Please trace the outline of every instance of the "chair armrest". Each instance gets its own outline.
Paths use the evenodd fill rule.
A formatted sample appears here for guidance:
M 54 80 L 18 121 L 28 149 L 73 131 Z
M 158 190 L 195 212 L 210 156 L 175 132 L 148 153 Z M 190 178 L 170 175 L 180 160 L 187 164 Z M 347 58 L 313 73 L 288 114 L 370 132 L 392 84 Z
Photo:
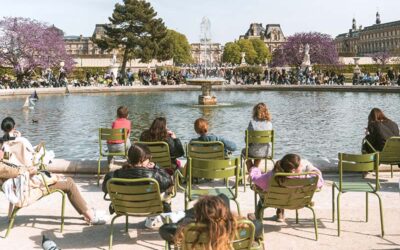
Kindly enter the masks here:
M 364 138 L 363 141 L 363 145 L 364 143 L 367 144 L 374 152 L 378 152 L 377 151 L 371 144 L 368 140 Z
M 178 188 L 183 191 L 185 191 L 185 188 L 180 184 L 180 180 L 184 180 L 185 178 L 181 172 L 180 172 L 179 169 L 175 170 L 174 174 L 175 184 L 174 182 L 175 188 L 175 192 L 177 192 Z
M 44 173 L 40 172 L 39 171 L 40 176 L 41 176 L 47 192 L 49 195 L 51 192 L 47 183 L 46 178 Z

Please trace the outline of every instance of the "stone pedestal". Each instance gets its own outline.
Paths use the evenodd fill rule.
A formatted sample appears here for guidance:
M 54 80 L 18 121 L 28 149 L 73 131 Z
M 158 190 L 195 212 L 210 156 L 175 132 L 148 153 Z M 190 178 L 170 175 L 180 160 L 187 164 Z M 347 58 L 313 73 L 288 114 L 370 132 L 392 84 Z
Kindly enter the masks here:
M 217 98 L 214 96 L 207 96 L 199 95 L 198 100 L 199 105 L 216 105 L 217 103 Z

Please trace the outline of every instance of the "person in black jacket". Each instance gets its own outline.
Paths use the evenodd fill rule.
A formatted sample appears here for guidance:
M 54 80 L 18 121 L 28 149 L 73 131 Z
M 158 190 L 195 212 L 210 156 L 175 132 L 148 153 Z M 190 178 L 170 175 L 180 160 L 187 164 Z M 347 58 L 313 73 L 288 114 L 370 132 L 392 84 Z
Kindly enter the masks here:
M 151 178 L 155 179 L 158 183 L 160 188 L 160 192 L 166 194 L 163 196 L 168 196 L 169 191 L 173 185 L 173 182 L 171 177 L 165 170 L 158 167 L 157 165 L 150 161 L 151 159 L 151 155 L 150 151 L 146 145 L 142 144 L 135 144 L 130 147 L 128 151 L 128 162 L 122 168 L 117 170 L 113 172 L 108 173 L 105 177 L 103 182 L 102 187 L 103 192 L 107 193 L 107 181 L 113 178 L 125 178 L 129 179 L 144 178 Z M 171 212 L 170 204 L 163 202 L 164 208 L 164 212 Z M 112 212 L 112 209 L 109 210 Z
M 176 167 L 180 167 L 180 162 L 176 159 L 184 155 L 184 150 L 180 139 L 178 139 L 173 131 L 167 129 L 166 120 L 164 117 L 157 117 L 153 122 L 150 128 L 142 133 L 140 137 L 140 141 L 150 142 L 163 141 L 167 143 L 169 147 L 170 155 L 172 164 Z
M 368 117 L 368 126 L 366 130 L 366 135 L 365 139 L 373 146 L 376 151 L 382 151 L 387 139 L 393 136 L 399 136 L 399 129 L 397 124 L 388 118 L 384 115 L 383 111 L 378 108 L 373 108 L 370 113 Z M 366 153 L 371 153 L 375 151 L 366 144 L 364 144 L 362 150 Z

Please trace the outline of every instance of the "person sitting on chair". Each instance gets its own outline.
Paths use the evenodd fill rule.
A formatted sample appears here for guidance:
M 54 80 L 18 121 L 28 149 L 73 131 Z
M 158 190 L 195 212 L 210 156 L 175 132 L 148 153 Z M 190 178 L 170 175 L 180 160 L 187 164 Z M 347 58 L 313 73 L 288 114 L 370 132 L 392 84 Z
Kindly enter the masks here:
M 373 108 L 370 112 L 368 119 L 368 126 L 366 129 L 366 135 L 365 139 L 371 144 L 374 149 L 378 151 L 382 151 L 387 139 L 393 136 L 399 136 L 399 129 L 397 124 L 388 118 L 384 115 L 383 111 L 378 108 Z M 365 142 L 362 147 L 363 153 L 372 153 L 375 151 Z
M 250 121 L 247 129 L 250 131 L 259 131 L 272 130 L 271 116 L 265 103 L 259 103 L 253 107 L 253 116 L 251 121 Z M 264 158 L 271 155 L 271 150 L 272 146 L 271 143 L 259 144 L 260 143 L 254 144 L 254 143 L 249 145 L 248 153 L 250 157 L 260 158 Z M 255 159 L 254 162 L 250 159 L 245 162 L 248 168 L 252 166 L 258 167 L 262 159 Z M 245 155 L 245 149 L 243 149 L 242 154 Z
M 52 190 L 58 189 L 64 191 L 67 195 L 72 205 L 78 213 L 82 215 L 87 222 L 92 225 L 98 225 L 106 223 L 106 217 L 104 216 L 104 212 L 94 210 L 86 203 L 73 179 L 69 177 L 66 178 L 52 174 L 50 178 L 52 177 L 53 183 L 49 185 L 49 189 Z M 22 174 L 27 174 L 31 177 L 38 174 L 36 167 L 16 166 L 3 160 L 4 152 L 0 149 L 0 187 L 6 181 L 11 178 L 15 178 Z
M 127 136 L 126 143 L 127 149 L 129 149 L 131 145 L 130 139 L 131 126 L 131 122 L 128 118 L 129 114 L 128 108 L 125 106 L 119 106 L 117 110 L 117 118 L 112 124 L 112 129 L 120 129 L 125 128 L 127 131 Z M 107 141 L 107 145 L 109 153 L 110 152 L 122 152 L 125 150 L 124 145 L 125 142 L 122 140 L 109 140 L 111 141 Z M 108 156 L 108 163 L 110 163 L 113 158 L 113 156 Z
M 170 155 L 172 164 L 176 167 L 180 167 L 180 162 L 176 159 L 184 155 L 184 150 L 180 139 L 178 139 L 173 131 L 167 129 L 166 120 L 164 117 L 157 117 L 153 122 L 150 128 L 142 133 L 140 137 L 140 141 L 148 142 L 152 142 L 163 141 L 167 143 L 169 147 Z
M 269 184 L 273 177 L 275 173 L 293 173 L 312 172 L 316 172 L 319 178 L 318 179 L 317 188 L 320 189 L 324 185 L 324 181 L 322 177 L 322 173 L 308 161 L 300 158 L 300 156 L 296 154 L 286 154 L 281 160 L 277 161 L 275 165 L 273 170 L 266 173 L 262 173 L 260 169 L 254 166 L 248 168 L 249 175 L 252 181 L 256 186 L 264 191 L 268 191 Z M 282 222 L 284 221 L 284 209 L 277 209 L 277 221 Z
M 185 212 L 185 217 L 176 223 L 165 224 L 159 228 L 160 236 L 169 243 L 173 243 L 178 245 L 182 243 L 184 229 L 186 225 L 193 222 L 206 224 L 208 228 L 209 241 L 206 245 L 206 249 L 220 250 L 231 249 L 231 243 L 234 238 L 237 226 L 237 222 L 240 218 L 232 213 L 230 210 L 229 199 L 226 195 L 222 194 L 216 196 L 202 196 L 193 207 Z M 263 224 L 258 220 L 251 220 L 255 226 L 255 237 L 256 239 L 261 237 Z
M 107 194 L 107 182 L 112 178 L 124 178 L 128 179 L 147 178 L 151 178 L 155 179 L 158 183 L 160 188 L 160 193 L 164 193 L 164 212 L 170 212 L 171 210 L 169 202 L 169 189 L 173 187 L 173 182 L 171 177 L 165 170 L 160 168 L 155 164 L 151 160 L 151 153 L 147 145 L 138 143 L 131 146 L 128 151 L 128 162 L 122 168 L 115 171 L 109 173 L 105 175 L 102 187 L 103 192 Z M 110 212 L 113 213 L 113 210 L 110 206 Z
M 227 154 L 236 150 L 236 145 L 234 142 L 227 140 L 222 137 L 217 136 L 213 134 L 208 133 L 208 129 L 209 125 L 207 120 L 203 118 L 199 118 L 195 121 L 194 126 L 194 128 L 197 134 L 199 134 L 199 137 L 197 138 L 192 139 L 191 141 L 203 141 L 208 142 L 215 141 L 219 141 L 223 143 L 225 152 Z

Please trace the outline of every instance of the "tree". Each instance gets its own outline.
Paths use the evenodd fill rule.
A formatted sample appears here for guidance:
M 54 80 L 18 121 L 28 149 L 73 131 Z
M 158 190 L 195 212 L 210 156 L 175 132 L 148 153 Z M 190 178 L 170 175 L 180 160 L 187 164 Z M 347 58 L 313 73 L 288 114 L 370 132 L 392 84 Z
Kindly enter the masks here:
M 251 39 L 251 40 L 253 47 L 256 52 L 257 55 L 254 62 L 256 64 L 265 64 L 265 60 L 267 59 L 270 60 L 271 58 L 271 56 L 268 48 L 264 42 L 261 39 L 257 38 L 256 38 Z
M 381 51 L 383 52 L 378 52 L 371 55 L 372 59 L 376 64 L 380 64 L 380 65 L 384 66 L 388 63 L 389 63 L 391 59 L 391 55 L 390 53 L 386 51 Z
M 161 18 L 156 18 L 157 14 L 154 10 L 149 2 L 142 0 L 123 0 L 123 4 L 117 3 L 115 6 L 113 14 L 109 19 L 112 24 L 105 26 L 105 35 L 99 39 L 94 39 L 94 42 L 102 49 L 109 51 L 116 49 L 120 51 L 122 55 L 122 61 L 121 72 L 124 76 L 127 61 L 135 58 L 140 59 L 141 62 L 148 62 L 152 59 L 164 60 L 168 54 L 161 50 L 160 46 L 167 33 L 167 29 L 164 24 Z
M 36 68 L 44 69 L 48 68 L 59 67 L 60 62 L 64 61 L 66 70 L 72 69 L 74 62 L 72 58 L 66 53 L 62 31 L 52 26 L 48 26 L 45 24 L 32 19 L 17 17 L 6 17 L 0 21 L 0 65 L 9 66 L 13 67 L 15 73 L 20 81 L 25 76 L 31 75 Z
M 241 49 L 239 45 L 237 43 L 233 42 L 229 42 L 225 44 L 223 53 L 222 57 L 222 61 L 228 63 L 235 64 L 239 64 L 241 60 Z
M 245 52 L 245 59 L 248 64 L 252 64 L 256 63 L 257 53 L 253 46 L 252 42 L 248 39 L 242 39 L 237 42 L 237 43 L 241 49 L 241 52 Z
M 310 47 L 310 59 L 312 64 L 337 64 L 338 60 L 338 56 L 333 40 L 329 35 L 316 32 L 312 32 L 308 33 L 297 33 L 293 36 L 289 36 L 286 43 L 282 47 L 275 50 L 272 57 L 272 66 L 282 66 L 287 65 L 296 66 L 300 66 L 303 60 L 304 56 L 304 46 L 309 43 Z
M 175 64 L 188 64 L 193 62 L 191 54 L 191 47 L 185 35 L 182 34 L 173 30 L 167 30 L 166 37 L 162 41 L 160 45 L 160 53 L 165 54 L 160 57 L 171 59 L 172 58 Z

